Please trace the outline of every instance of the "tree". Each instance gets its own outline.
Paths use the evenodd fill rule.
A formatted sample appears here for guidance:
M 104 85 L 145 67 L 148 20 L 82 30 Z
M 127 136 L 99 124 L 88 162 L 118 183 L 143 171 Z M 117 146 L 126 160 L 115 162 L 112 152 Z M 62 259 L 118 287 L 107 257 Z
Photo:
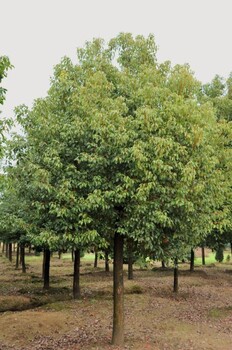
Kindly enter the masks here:
M 188 65 L 171 67 L 171 62 L 157 63 L 154 36 L 133 38 L 132 34 L 120 34 L 106 45 L 103 40 L 95 39 L 78 50 L 78 62 L 76 66 L 66 57 L 55 67 L 53 79 L 47 97 L 36 101 L 31 111 L 22 106 L 17 112 L 18 120 L 24 129 L 26 140 L 26 157 L 21 169 L 28 182 L 24 186 L 23 193 L 33 204 L 31 222 L 34 240 L 44 239 L 44 243 L 64 241 L 77 250 L 100 241 L 107 247 L 109 241 L 114 240 L 114 308 L 112 341 L 114 345 L 122 345 L 124 340 L 123 286 L 123 244 L 125 239 L 133 241 L 144 251 L 155 252 L 162 259 L 168 256 L 174 261 L 177 273 L 178 259 L 216 225 L 225 225 L 228 215 L 225 198 L 229 190 L 230 165 L 226 161 L 231 157 L 230 149 L 224 147 L 229 131 L 227 122 L 217 123 L 213 107 L 199 98 L 200 83 L 196 81 Z M 74 271 L 78 271 L 79 252 Z

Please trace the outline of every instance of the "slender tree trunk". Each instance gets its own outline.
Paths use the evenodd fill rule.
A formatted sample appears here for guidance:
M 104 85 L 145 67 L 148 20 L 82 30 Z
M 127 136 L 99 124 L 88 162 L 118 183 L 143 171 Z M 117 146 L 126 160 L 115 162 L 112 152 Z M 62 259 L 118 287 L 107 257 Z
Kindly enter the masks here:
M 13 251 L 15 254 L 16 248 L 16 243 L 13 243 Z
M 80 250 L 78 249 L 77 248 L 74 252 L 74 267 L 73 284 L 73 298 L 76 299 L 80 299 Z
M 190 271 L 193 272 L 194 270 L 194 260 L 195 256 L 194 251 L 195 250 L 191 249 L 191 253 L 190 264 Z
M 123 237 L 119 233 L 115 233 L 114 240 L 114 264 L 113 279 L 114 277 L 113 290 L 114 305 L 113 314 L 113 325 L 112 344 L 118 346 L 122 346 L 124 342 L 124 297 L 123 274 Z
M 232 242 L 230 242 L 231 252 L 232 255 Z
M 9 258 L 9 245 L 7 242 L 6 245 L 5 254 L 6 258 Z
M 98 252 L 95 252 L 94 264 L 94 268 L 97 268 L 98 264 Z
M 163 268 L 167 267 L 165 266 L 165 262 L 162 260 L 161 262 L 162 268 Z
M 2 249 L 2 253 L 6 252 L 5 251 L 5 243 L 3 241 Z
M 62 251 L 60 249 L 58 252 L 58 258 L 61 259 L 62 255 Z
M 110 271 L 109 264 L 109 254 L 107 250 L 105 252 L 105 272 L 109 272 Z
M 71 254 L 72 262 L 74 262 L 74 249 L 72 249 Z
M 25 246 L 26 245 L 22 244 L 20 246 L 20 256 L 22 268 L 22 272 L 25 273 L 26 273 L 26 269 L 25 258 Z
M 44 252 L 44 256 L 45 260 L 44 265 L 44 284 L 43 288 L 46 290 L 50 289 L 49 288 L 50 280 L 50 261 L 51 253 L 49 249 L 45 249 Z
M 202 248 L 202 265 L 205 265 L 205 249 L 203 245 Z
M 15 269 L 18 269 L 19 267 L 19 258 L 20 252 L 19 248 L 20 248 L 18 243 L 17 242 L 16 255 L 16 260 Z
M 31 245 L 30 243 L 28 250 L 29 254 L 31 254 Z
M 174 287 L 173 289 L 174 293 L 178 293 L 178 259 L 176 258 L 174 262 Z
M 43 249 L 43 254 L 42 269 L 42 279 L 44 279 L 45 271 L 45 256 L 46 252 L 45 254 L 45 249 Z
M 12 243 L 9 243 L 9 261 L 12 262 Z

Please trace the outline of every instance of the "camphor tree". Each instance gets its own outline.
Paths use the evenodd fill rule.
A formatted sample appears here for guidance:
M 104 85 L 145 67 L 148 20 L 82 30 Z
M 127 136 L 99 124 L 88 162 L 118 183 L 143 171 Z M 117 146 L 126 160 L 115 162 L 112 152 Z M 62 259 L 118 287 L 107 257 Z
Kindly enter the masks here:
M 169 62 L 158 64 L 156 57 L 156 47 L 153 36 L 133 38 L 131 34 L 120 34 L 106 45 L 103 40 L 95 39 L 78 50 L 78 61 L 75 65 L 66 57 L 56 66 L 47 98 L 36 101 L 31 111 L 22 107 L 17 110 L 18 120 L 24 129 L 28 151 L 24 169 L 28 175 L 27 194 L 34 193 L 31 198 L 34 210 L 49 236 L 75 242 L 77 249 L 100 239 L 107 242 L 114 239 L 114 305 L 112 341 L 114 345 L 122 345 L 124 340 L 123 284 L 123 243 L 125 238 L 133 241 L 145 251 L 156 251 L 159 258 L 168 253 L 175 259 L 179 258 L 187 246 L 193 246 L 200 236 L 211 230 L 217 219 L 226 220 L 228 214 L 224 206 L 228 185 L 229 168 L 225 172 L 221 163 L 229 158 L 230 150 L 222 148 L 228 125 L 217 123 L 213 108 L 198 99 L 200 83 L 196 81 L 187 65 L 171 67 Z M 167 249 L 162 246 L 165 240 L 168 245 Z M 43 234 L 41 229 L 36 234 Z

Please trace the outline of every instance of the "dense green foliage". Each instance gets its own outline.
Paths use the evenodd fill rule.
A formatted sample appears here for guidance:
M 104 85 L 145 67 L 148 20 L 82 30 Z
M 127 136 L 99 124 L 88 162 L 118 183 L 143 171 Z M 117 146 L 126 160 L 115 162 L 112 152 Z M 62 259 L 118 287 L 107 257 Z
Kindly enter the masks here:
M 214 103 L 230 98 L 230 78 L 227 82 L 227 96 L 223 96 L 224 86 L 217 76 L 211 84 L 203 86 L 200 94 L 201 85 L 194 77 L 188 65 L 171 67 L 170 62 L 158 63 L 156 59 L 156 46 L 152 35 L 146 39 L 140 35 L 134 39 L 130 34 L 121 34 L 106 45 L 102 40 L 94 40 L 78 51 L 78 63 L 74 64 L 66 57 L 55 68 L 47 98 L 36 100 L 31 111 L 24 106 L 17 108 L 17 119 L 24 131 L 23 137 L 15 137 L 10 149 L 11 158 L 16 160 L 17 166 L 10 169 L 10 174 L 17 196 L 27 213 L 24 218 L 29 238 L 36 244 L 46 244 L 54 248 L 66 246 L 85 246 L 96 242 L 104 248 L 116 230 L 138 242 L 142 250 L 155 251 L 157 258 L 167 256 L 181 256 L 189 246 L 194 246 L 215 227 L 220 231 L 230 225 L 231 195 L 230 187 L 231 159 L 230 141 L 231 137 L 230 123 L 215 115 Z

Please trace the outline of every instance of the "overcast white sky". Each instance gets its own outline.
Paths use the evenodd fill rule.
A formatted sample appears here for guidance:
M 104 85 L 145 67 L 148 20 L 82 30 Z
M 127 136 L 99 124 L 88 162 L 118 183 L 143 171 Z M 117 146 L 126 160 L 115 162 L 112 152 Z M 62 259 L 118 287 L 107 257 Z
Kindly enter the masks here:
M 0 55 L 8 55 L 15 68 L 9 74 L 8 78 L 4 82 L 4 86 L 8 89 L 6 102 L 2 109 L 4 116 L 11 115 L 14 107 L 22 103 L 30 105 L 35 98 L 45 96 L 54 65 L 60 61 L 61 57 L 67 55 L 75 61 L 77 47 L 83 46 L 84 42 L 95 37 L 101 37 L 107 40 L 115 36 L 120 32 L 130 32 L 136 35 L 141 34 L 146 36 L 150 33 L 154 34 L 159 48 L 158 55 L 158 61 L 171 60 L 173 64 L 178 63 L 189 63 L 197 78 L 204 82 L 210 81 L 216 73 L 225 77 L 232 71 L 232 0 L 90 0 L 0 0 Z

